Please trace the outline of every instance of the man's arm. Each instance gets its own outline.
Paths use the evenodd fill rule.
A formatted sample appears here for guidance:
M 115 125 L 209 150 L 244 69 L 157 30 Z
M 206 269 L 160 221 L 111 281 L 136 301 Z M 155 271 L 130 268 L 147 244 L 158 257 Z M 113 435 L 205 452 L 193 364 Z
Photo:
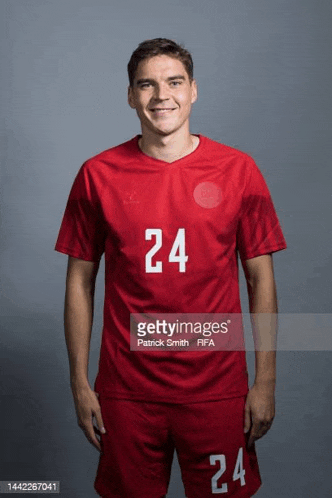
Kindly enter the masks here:
M 255 381 L 247 396 L 245 416 L 245 433 L 250 429 L 248 446 L 252 445 L 255 440 L 263 436 L 270 429 L 275 413 L 275 405 L 274 394 L 276 378 L 276 345 L 277 323 L 277 296 L 274 276 L 272 255 L 268 254 L 250 259 L 245 261 L 243 266 L 246 277 L 253 334 L 255 346 Z
M 93 417 L 95 417 L 100 431 L 104 433 L 99 402 L 96 395 L 89 385 L 88 376 L 88 367 L 90 343 L 93 319 L 94 299 L 95 282 L 100 263 L 81 260 L 69 256 L 68 260 L 64 314 L 65 335 L 70 366 L 70 380 L 79 425 L 88 439 L 100 451 L 100 443 L 96 436 L 97 431 L 93 425 Z
M 70 366 L 70 378 L 72 386 L 85 387 L 88 385 L 88 362 L 93 316 L 94 297 L 95 281 L 98 270 L 98 265 L 96 263 L 75 258 L 68 256 L 68 262 L 66 284 L 65 304 L 64 315 L 65 335 L 69 358 Z

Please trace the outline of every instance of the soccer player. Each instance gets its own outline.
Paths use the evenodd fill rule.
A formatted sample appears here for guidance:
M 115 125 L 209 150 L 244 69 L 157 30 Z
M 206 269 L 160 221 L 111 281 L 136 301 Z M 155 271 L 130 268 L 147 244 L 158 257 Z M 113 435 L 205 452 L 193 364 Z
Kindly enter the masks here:
M 187 498 L 206 498 L 218 495 L 240 498 L 254 496 L 261 483 L 254 442 L 268 431 L 275 415 L 274 394 L 276 374 L 276 357 L 272 345 L 275 335 L 275 322 L 261 323 L 260 315 L 277 316 L 277 303 L 272 253 L 287 248 L 267 185 L 254 160 L 245 153 L 199 134 L 190 134 L 189 119 L 192 106 L 197 98 L 197 86 L 193 76 L 193 63 L 189 51 L 171 40 L 158 38 L 142 42 L 133 53 L 128 64 L 128 100 L 130 107 L 136 110 L 141 126 L 141 134 L 86 161 L 79 170 L 72 186 L 55 249 L 68 255 L 65 304 L 65 333 L 70 365 L 70 379 L 78 421 L 87 438 L 101 453 L 94 489 L 104 498 L 163 498 L 167 493 L 174 449 L 177 453 Z M 245 350 L 159 351 L 133 351 L 130 346 L 130 314 L 199 313 L 241 313 L 238 268 L 240 258 L 246 278 L 256 351 L 254 383 L 249 390 Z M 98 374 L 93 389 L 88 382 L 88 362 L 93 313 L 95 280 L 103 252 L 105 256 L 105 295 L 102 339 Z

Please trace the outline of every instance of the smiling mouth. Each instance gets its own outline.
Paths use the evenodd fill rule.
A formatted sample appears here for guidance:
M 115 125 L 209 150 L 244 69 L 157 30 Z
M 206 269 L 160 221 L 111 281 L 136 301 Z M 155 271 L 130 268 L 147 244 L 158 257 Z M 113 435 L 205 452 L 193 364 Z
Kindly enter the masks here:
M 175 110 L 177 108 L 154 108 L 150 109 L 151 112 L 158 113 L 162 114 L 165 113 Z

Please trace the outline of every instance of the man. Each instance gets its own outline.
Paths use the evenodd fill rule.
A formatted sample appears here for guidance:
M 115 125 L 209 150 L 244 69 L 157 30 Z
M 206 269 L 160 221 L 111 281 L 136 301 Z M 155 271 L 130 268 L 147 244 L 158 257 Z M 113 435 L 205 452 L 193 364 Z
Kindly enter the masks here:
M 129 80 L 128 101 L 140 119 L 142 133 L 131 140 L 101 153 L 85 162 L 76 176 L 69 198 L 55 249 L 69 255 L 65 299 L 65 333 L 69 356 L 71 385 L 79 424 L 92 444 L 101 452 L 95 488 L 102 497 L 159 498 L 166 497 L 174 449 L 177 453 L 187 498 L 205 498 L 219 494 L 226 496 L 249 497 L 255 494 L 261 484 L 254 442 L 266 433 L 274 419 L 275 355 L 273 348 L 277 302 L 271 253 L 287 248 L 266 183 L 252 158 L 243 152 L 190 132 L 189 120 L 192 104 L 198 99 L 191 55 L 174 41 L 160 38 L 141 43 L 132 55 L 128 67 Z M 241 313 L 238 277 L 238 254 L 246 275 L 256 352 L 256 372 L 254 384 L 249 391 L 245 355 L 243 350 L 205 351 L 133 351 L 130 347 L 130 315 L 134 313 Z M 100 259 L 105 252 L 105 294 L 103 331 L 98 374 L 93 391 L 88 382 L 88 358 L 93 315 L 94 287 Z M 267 324 L 260 320 L 260 315 L 271 317 Z

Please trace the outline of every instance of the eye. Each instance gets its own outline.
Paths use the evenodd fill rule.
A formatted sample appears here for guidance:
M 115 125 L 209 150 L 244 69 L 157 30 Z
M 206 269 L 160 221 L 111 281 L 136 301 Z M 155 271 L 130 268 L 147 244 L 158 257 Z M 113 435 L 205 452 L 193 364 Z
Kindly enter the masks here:
M 173 81 L 172 80 L 171 85 L 176 86 L 181 85 L 182 82 L 179 80 L 177 81 Z

